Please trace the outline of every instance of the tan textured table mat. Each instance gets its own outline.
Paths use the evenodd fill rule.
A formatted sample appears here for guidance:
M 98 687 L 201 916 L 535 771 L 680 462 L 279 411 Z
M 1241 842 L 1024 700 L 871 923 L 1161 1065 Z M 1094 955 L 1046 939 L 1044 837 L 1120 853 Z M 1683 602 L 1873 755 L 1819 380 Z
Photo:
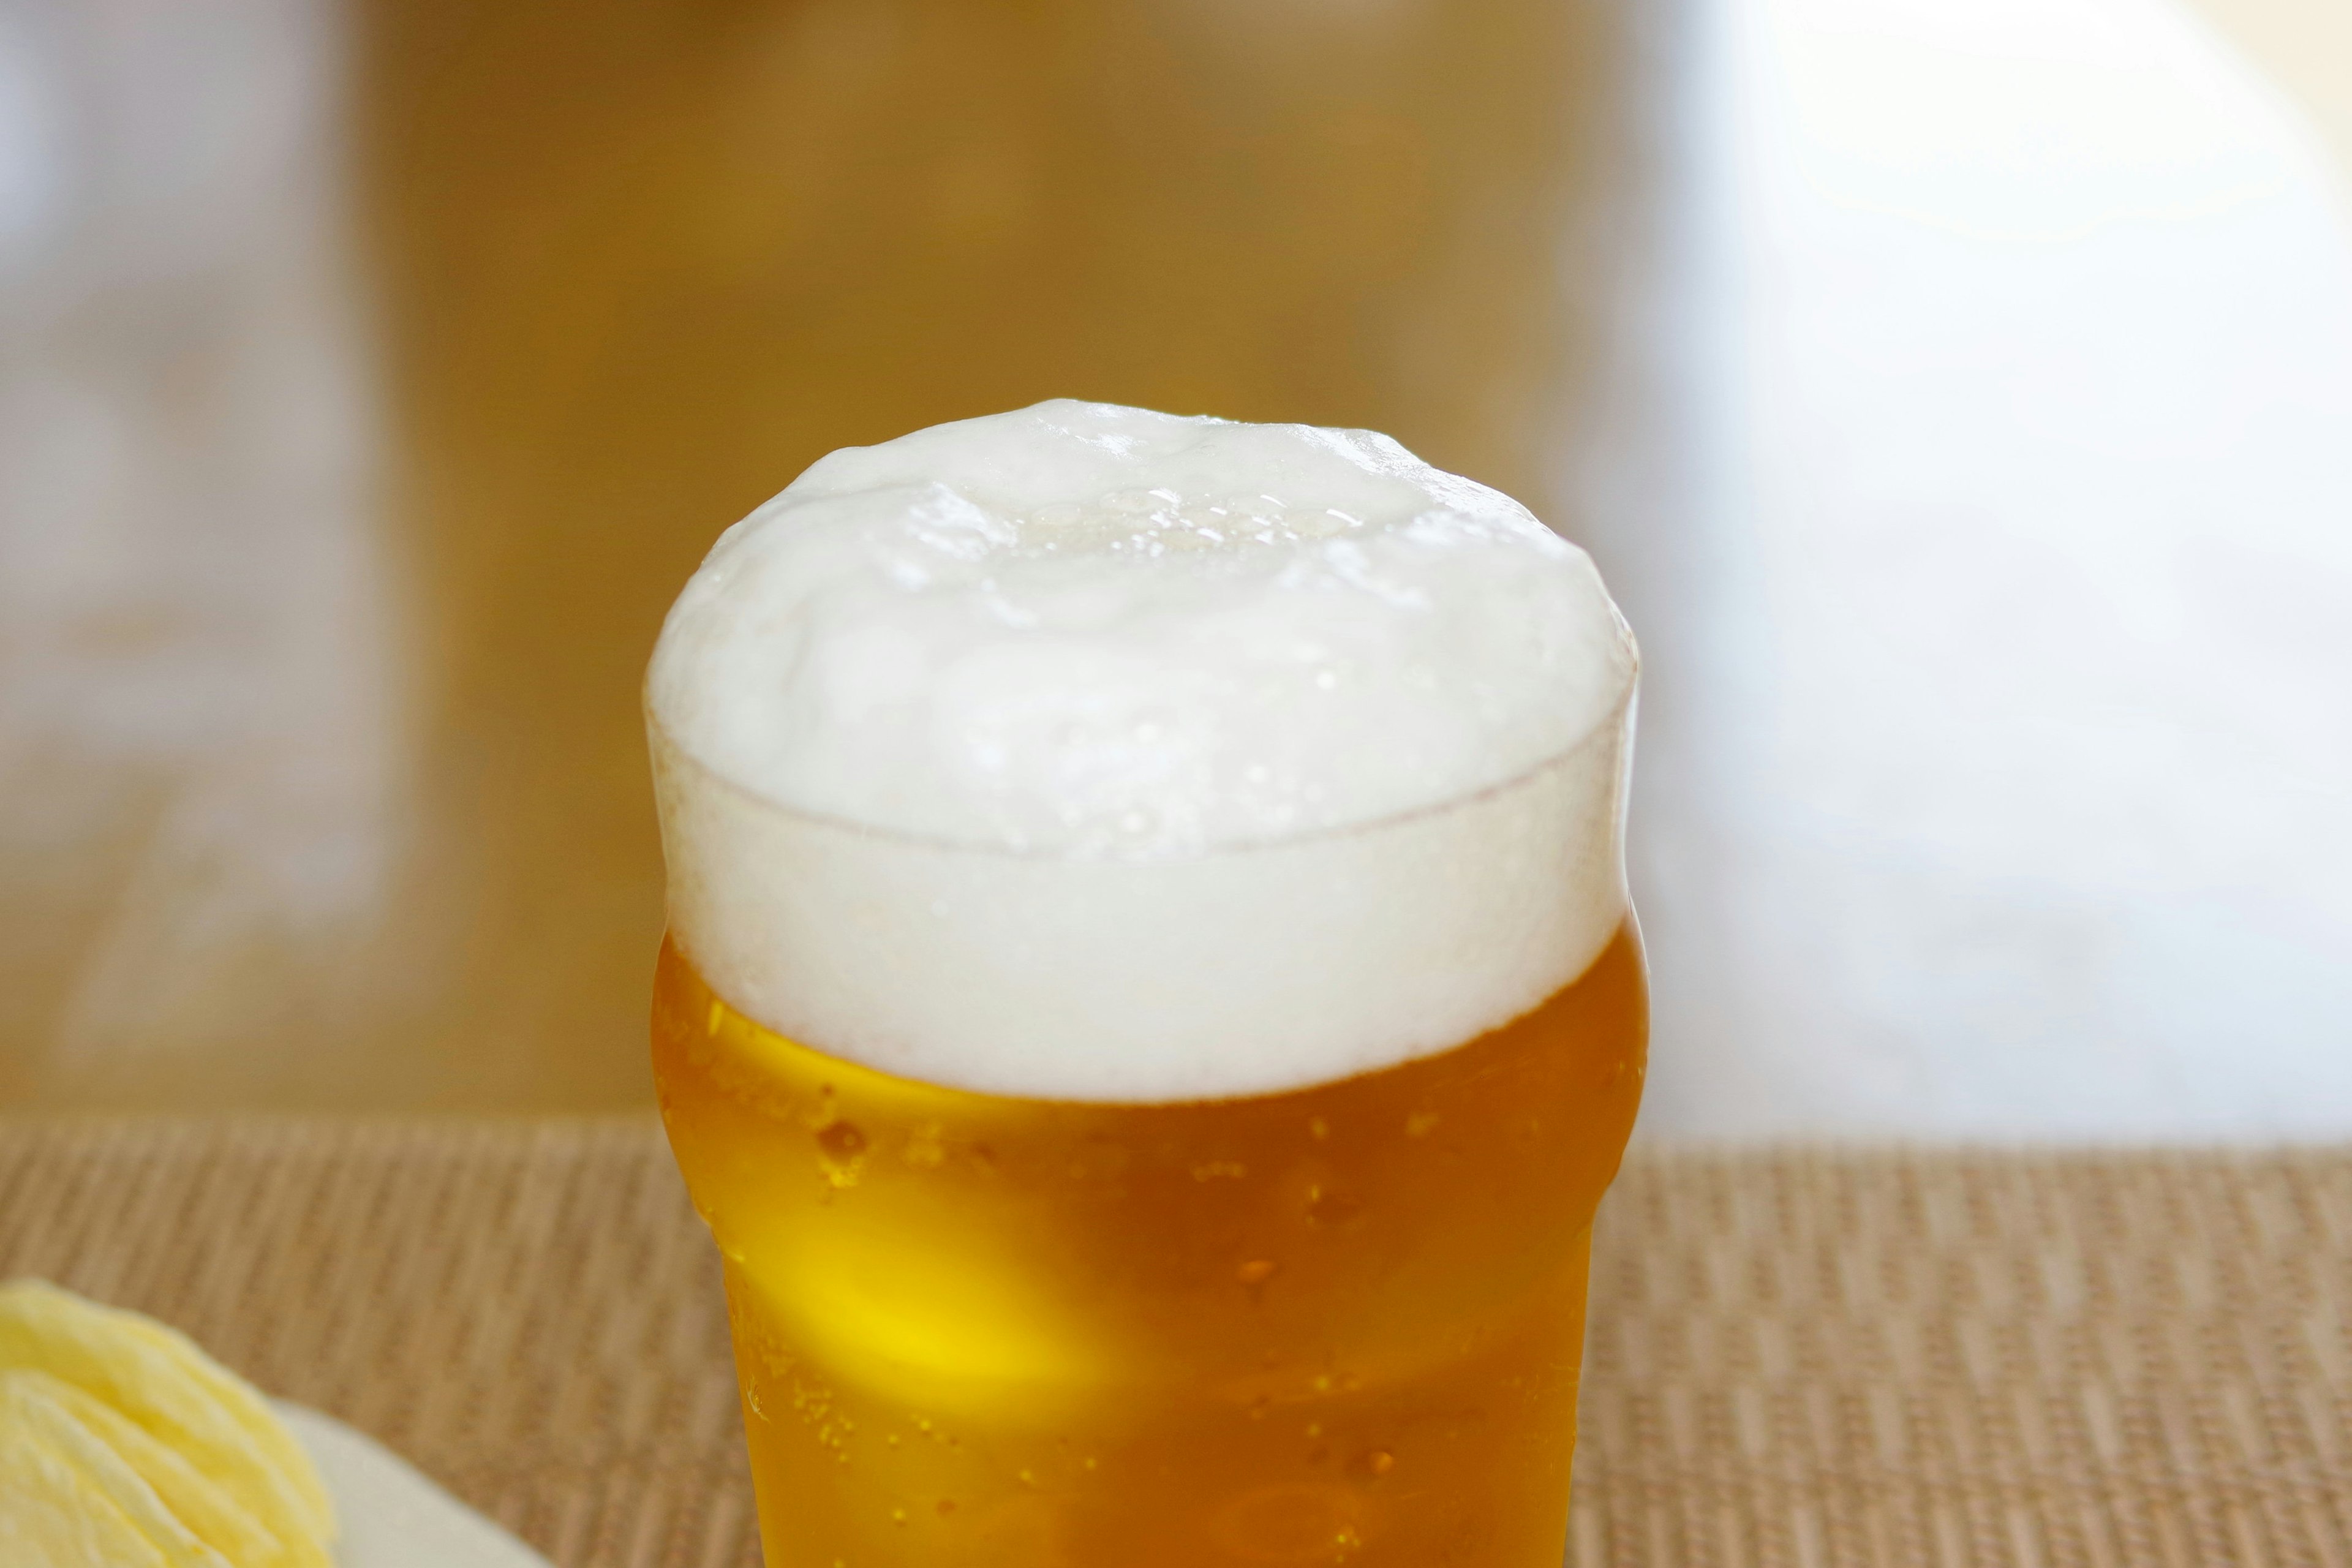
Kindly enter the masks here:
M 1571 1563 L 1661 1565 L 2352 1564 L 2352 1152 L 2267 1156 L 1649 1155 L 1633 1163 L 1609 1203 L 1599 1250 Z M 369 1428 L 570 1568 L 728 1568 L 758 1561 L 714 1265 L 651 1123 L 0 1125 L 0 1275 L 32 1272 L 170 1319 L 262 1384 Z

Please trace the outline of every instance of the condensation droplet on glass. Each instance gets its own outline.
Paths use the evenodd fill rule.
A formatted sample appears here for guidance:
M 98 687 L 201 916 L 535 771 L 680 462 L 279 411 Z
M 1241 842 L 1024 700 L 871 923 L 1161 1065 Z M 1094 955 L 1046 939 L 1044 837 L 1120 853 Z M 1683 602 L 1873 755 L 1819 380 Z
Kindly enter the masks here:
M 832 1184 L 837 1187 L 846 1187 L 856 1184 L 868 1142 L 856 1124 L 836 1120 L 815 1133 L 820 1163 Z

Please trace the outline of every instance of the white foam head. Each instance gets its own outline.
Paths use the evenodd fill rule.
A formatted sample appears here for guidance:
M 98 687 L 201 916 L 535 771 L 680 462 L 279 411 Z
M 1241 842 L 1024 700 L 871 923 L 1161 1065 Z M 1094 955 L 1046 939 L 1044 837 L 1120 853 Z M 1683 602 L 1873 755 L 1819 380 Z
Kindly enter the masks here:
M 1255 426 L 1065 400 L 831 454 L 721 538 L 669 614 L 646 684 L 676 939 L 717 990 L 751 1016 L 806 1044 L 903 1075 L 991 1091 L 1063 1099 L 1155 1100 L 1273 1091 L 1394 1064 L 1504 1024 L 1574 978 L 1614 933 L 1625 910 L 1619 832 L 1635 662 L 1632 641 L 1588 560 L 1503 494 L 1426 466 L 1384 436 L 1295 426 Z

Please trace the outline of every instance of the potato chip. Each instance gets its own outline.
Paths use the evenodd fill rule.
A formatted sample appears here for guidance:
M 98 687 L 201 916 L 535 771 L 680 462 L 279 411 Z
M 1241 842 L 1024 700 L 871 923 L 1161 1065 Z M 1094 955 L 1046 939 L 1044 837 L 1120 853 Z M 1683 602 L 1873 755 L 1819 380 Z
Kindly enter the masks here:
M 182 1456 L 86 1392 L 39 1372 L 0 1373 L 0 1379 L 29 1379 L 129 1465 L 188 1530 L 236 1568 L 287 1568 L 310 1559 L 277 1539 L 228 1493 L 202 1475 Z
M 63 1458 L 158 1552 L 166 1568 L 231 1568 L 224 1558 L 194 1535 L 119 1454 L 79 1422 L 44 1385 L 56 1383 L 44 1375 L 21 1370 L 0 1373 L 0 1417 L 26 1431 Z
M 333 1529 L 332 1505 L 309 1458 L 256 1394 L 178 1333 L 139 1315 L 100 1307 L 40 1281 L 22 1280 L 0 1287 L 0 1369 L 33 1368 L 80 1389 L 172 1449 L 280 1544 L 285 1568 L 328 1568 Z
M 307 1537 L 324 1545 L 335 1538 L 336 1525 L 333 1501 L 312 1460 L 256 1389 L 208 1356 L 186 1336 L 157 1321 L 137 1314 L 119 1313 L 128 1332 L 148 1338 L 163 1355 L 175 1359 L 198 1384 L 205 1388 L 236 1423 L 254 1449 L 283 1477 L 295 1496 L 307 1529 Z
M 0 1406 L 0 1563 L 53 1568 L 170 1568 L 160 1548 L 141 1534 L 87 1475 L 46 1442 L 17 1414 Z

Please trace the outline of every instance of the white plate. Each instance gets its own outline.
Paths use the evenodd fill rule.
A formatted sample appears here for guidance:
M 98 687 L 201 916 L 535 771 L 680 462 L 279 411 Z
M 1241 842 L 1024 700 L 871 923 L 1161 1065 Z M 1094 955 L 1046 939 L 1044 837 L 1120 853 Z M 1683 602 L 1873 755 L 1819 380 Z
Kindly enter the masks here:
M 334 1556 L 339 1568 L 551 1568 L 545 1559 L 451 1496 L 375 1440 L 321 1414 L 288 1402 L 274 1401 L 275 1409 L 313 1458 L 335 1502 L 341 1529 Z

